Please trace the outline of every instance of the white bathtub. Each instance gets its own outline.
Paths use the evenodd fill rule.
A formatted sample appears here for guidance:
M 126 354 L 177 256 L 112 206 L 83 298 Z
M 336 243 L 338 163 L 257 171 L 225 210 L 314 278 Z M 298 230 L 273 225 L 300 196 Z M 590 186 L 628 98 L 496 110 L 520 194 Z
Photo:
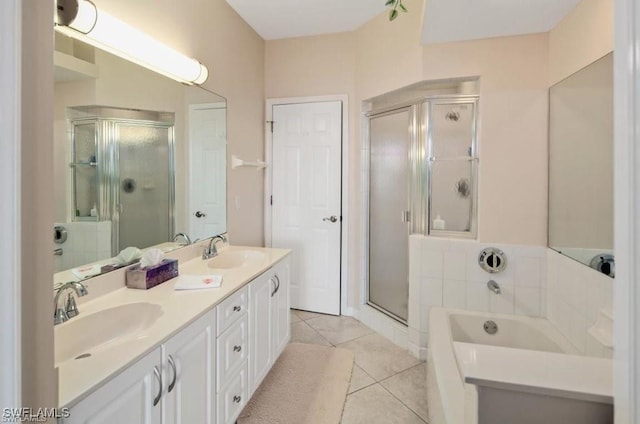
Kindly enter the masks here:
M 550 322 L 544 319 L 436 308 L 430 311 L 427 390 L 430 424 L 477 424 L 506 422 L 494 412 L 507 413 L 510 407 L 521 412 L 530 407 L 538 415 L 531 422 L 553 423 L 553 409 L 583 410 L 580 420 L 573 421 L 565 416 L 561 423 L 612 423 L 612 403 L 611 360 L 578 356 L 576 350 L 556 329 Z M 485 332 L 484 323 L 489 320 L 497 323 L 498 332 L 492 335 Z M 539 411 L 545 411 L 551 418 L 540 422 Z M 520 415 L 517 422 L 526 424 L 527 419 Z

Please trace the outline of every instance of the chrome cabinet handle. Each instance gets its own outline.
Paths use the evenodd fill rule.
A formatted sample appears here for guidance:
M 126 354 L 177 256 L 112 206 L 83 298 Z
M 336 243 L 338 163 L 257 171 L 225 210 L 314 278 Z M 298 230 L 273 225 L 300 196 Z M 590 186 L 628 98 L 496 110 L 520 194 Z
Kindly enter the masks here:
M 160 372 L 157 366 L 154 366 L 154 373 L 159 383 L 159 390 L 157 396 L 154 398 L 153 402 L 153 406 L 156 406 L 159 402 L 162 395 L 162 377 Z
M 277 288 L 276 283 L 273 277 L 269 279 L 269 283 L 273 283 L 273 288 L 270 296 L 273 297 L 277 291 Z
M 242 402 L 241 401 L 241 396 L 235 395 L 234 394 L 233 401 L 233 402 L 238 403 Z
M 278 292 L 280 287 L 280 282 L 279 277 L 276 273 L 276 275 L 274 275 L 274 279 L 275 278 L 277 283 L 275 293 L 277 293 Z
M 234 351 L 237 352 L 241 352 L 242 348 L 240 345 L 235 345 L 233 348 Z
M 172 356 L 170 354 L 168 357 L 168 362 L 173 372 L 173 377 L 172 381 L 168 387 L 168 394 L 172 391 L 175 386 L 177 378 L 177 372 L 176 365 Z
M 233 308 L 233 312 L 234 311 L 238 312 L 242 310 L 241 306 L 234 306 Z
M 331 215 L 333 216 L 323 218 L 322 220 L 326 222 L 330 222 L 333 223 L 337 222 L 338 218 L 334 215 Z
M 206 214 L 200 211 L 196 211 L 195 214 L 195 215 L 197 218 L 201 218 L 206 217 Z

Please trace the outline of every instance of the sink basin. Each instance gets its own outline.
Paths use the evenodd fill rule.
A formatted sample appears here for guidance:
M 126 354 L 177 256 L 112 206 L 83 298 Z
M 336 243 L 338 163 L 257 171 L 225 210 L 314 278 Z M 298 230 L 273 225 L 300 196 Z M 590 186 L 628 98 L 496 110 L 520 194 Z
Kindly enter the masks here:
M 144 330 L 151 326 L 163 314 L 161 306 L 151 303 L 139 302 L 121 305 L 84 315 L 80 306 L 80 315 L 54 327 L 55 347 L 55 364 L 81 357 L 86 357 L 126 341 L 136 338 Z
M 231 251 L 224 251 L 208 261 L 207 266 L 214 269 L 230 269 L 244 266 L 253 261 L 263 260 L 265 256 L 264 252 L 249 250 L 233 250 Z

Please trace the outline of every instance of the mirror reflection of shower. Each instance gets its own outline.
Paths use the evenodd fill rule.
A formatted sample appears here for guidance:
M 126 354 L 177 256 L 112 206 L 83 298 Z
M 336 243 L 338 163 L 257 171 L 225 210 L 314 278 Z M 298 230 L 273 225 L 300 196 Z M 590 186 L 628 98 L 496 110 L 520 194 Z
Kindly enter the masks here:
M 450 237 L 473 238 L 476 232 L 477 118 L 477 81 L 449 82 L 450 88 L 444 83 L 416 88 L 412 87 L 383 95 L 371 101 L 371 110 L 368 114 L 368 229 L 366 247 L 368 253 L 366 299 L 368 305 L 405 324 L 408 318 L 408 239 L 410 234 L 417 233 Z M 471 93 L 460 88 L 466 84 L 472 88 Z M 415 100 L 415 92 L 424 94 Z
M 68 200 L 72 214 L 67 221 L 83 223 L 85 233 L 95 232 L 99 250 L 110 250 L 109 256 L 115 256 L 125 248 L 131 246 L 143 248 L 169 241 L 173 234 L 175 206 L 174 172 L 174 128 L 175 118 L 173 113 L 125 109 L 97 106 L 81 106 L 67 109 L 68 121 L 71 135 L 70 196 Z M 71 267 L 90 262 L 89 258 L 83 258 Z

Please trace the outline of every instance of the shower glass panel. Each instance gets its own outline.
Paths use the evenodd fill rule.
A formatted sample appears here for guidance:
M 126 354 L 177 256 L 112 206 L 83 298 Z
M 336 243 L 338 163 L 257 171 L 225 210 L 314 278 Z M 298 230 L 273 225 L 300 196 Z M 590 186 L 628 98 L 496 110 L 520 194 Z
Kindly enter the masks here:
M 412 134 L 412 108 L 406 108 L 371 117 L 369 131 L 370 136 L 369 223 L 369 268 L 368 303 L 406 323 L 408 315 L 408 276 L 409 194 L 410 153 Z
M 439 216 L 445 226 L 441 230 L 464 232 L 470 231 L 471 225 L 472 198 L 470 185 L 472 180 L 472 162 L 468 160 L 443 160 L 433 162 L 431 169 L 433 183 L 431 190 L 431 214 L 432 220 Z
M 97 134 L 95 122 L 76 124 L 73 128 L 73 161 L 71 165 L 73 169 L 74 203 L 74 220 L 78 221 L 85 220 L 97 220 L 96 207 L 98 196 L 97 154 L 96 152 Z
M 469 99 L 461 98 L 459 99 L 436 99 L 423 103 L 423 110 L 431 110 L 423 120 L 428 123 L 429 147 L 428 177 L 429 185 L 429 234 L 443 236 L 474 237 L 476 229 L 475 216 L 475 204 L 476 192 L 475 187 L 477 158 L 476 153 L 476 106 L 477 98 Z
M 173 232 L 172 204 L 173 182 L 170 166 L 173 162 L 171 156 L 171 128 L 149 124 L 116 123 L 115 131 L 117 140 L 118 188 L 117 196 L 118 204 L 119 250 L 132 246 L 151 246 L 170 240 Z

